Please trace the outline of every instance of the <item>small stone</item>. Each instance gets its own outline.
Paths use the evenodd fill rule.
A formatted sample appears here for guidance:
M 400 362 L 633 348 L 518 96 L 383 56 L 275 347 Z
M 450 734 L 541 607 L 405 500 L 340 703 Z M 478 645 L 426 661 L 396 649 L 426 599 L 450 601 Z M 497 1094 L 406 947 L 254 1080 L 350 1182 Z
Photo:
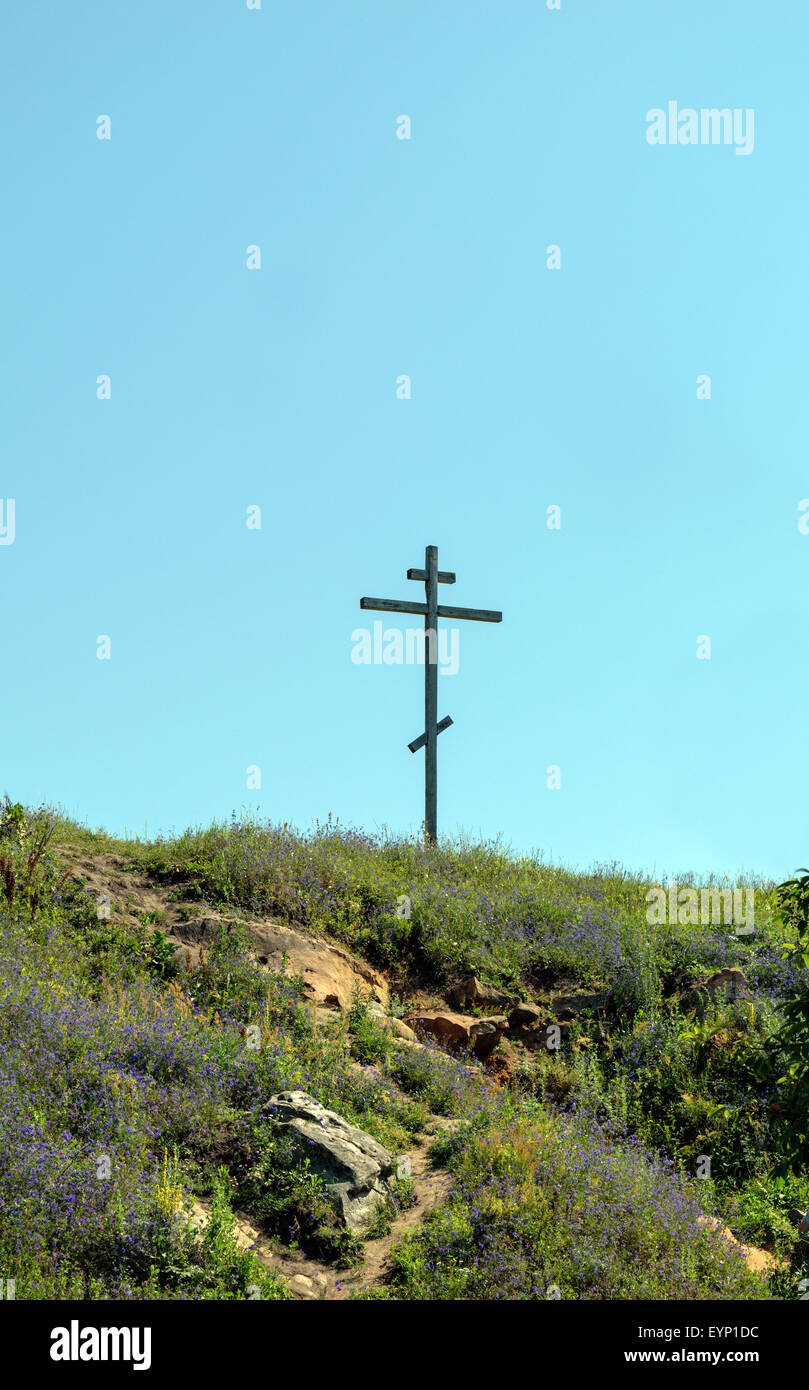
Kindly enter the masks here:
M 409 1041 L 416 1041 L 416 1036 L 413 1030 L 399 1018 L 392 1018 L 390 1021 L 390 1031 L 399 1039 Z
M 292 1277 L 289 1281 L 289 1285 L 291 1289 L 299 1298 L 306 1299 L 316 1299 L 320 1290 L 316 1290 L 312 1280 L 306 1276 L 299 1274 Z
M 235 1242 L 238 1248 L 246 1250 L 251 1249 L 256 1243 L 258 1232 L 244 1223 L 238 1222 L 235 1225 L 235 1232 L 234 1236 Z

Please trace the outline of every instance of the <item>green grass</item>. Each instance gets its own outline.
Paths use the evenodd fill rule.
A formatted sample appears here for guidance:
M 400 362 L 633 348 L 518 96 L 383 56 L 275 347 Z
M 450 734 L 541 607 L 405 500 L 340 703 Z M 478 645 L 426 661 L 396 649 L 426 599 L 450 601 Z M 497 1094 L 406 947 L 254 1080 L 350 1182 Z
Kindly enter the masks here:
M 516 858 L 498 844 L 444 843 L 438 847 L 324 825 L 307 835 L 244 818 L 157 839 L 113 837 L 59 816 L 35 878 L 42 896 L 34 911 L 30 893 L 0 907 L 5 978 L 0 980 L 0 1042 L 26 1014 L 16 970 L 30 970 L 39 1028 L 53 1050 L 51 1094 L 43 1095 L 23 1052 L 6 1055 L 20 1125 L 35 1115 L 55 1153 L 65 1131 L 117 1143 L 97 1105 L 115 1073 L 136 1098 L 160 1087 L 160 1105 L 132 1100 L 123 1216 L 94 1194 L 95 1246 L 71 1246 L 47 1203 L 35 1211 L 29 1234 L 0 1217 L 0 1251 L 14 1251 L 26 1297 L 69 1296 L 54 1289 L 124 1290 L 121 1296 L 171 1297 L 190 1286 L 206 1297 L 246 1297 L 249 1270 L 227 1239 L 227 1202 L 250 1213 L 274 1238 L 342 1266 L 361 1260 L 361 1246 L 341 1229 L 321 1188 L 284 1153 L 256 1112 L 257 1098 L 298 1085 L 400 1154 L 426 1129 L 431 1113 L 460 1119 L 459 1136 L 441 1139 L 435 1152 L 452 1169 L 452 1195 L 396 1252 L 394 1280 L 369 1298 L 547 1298 L 657 1298 L 745 1298 L 767 1296 L 762 1285 L 695 1226 L 695 1212 L 719 1212 L 743 1240 L 770 1248 L 785 1265 L 776 1282 L 780 1297 L 794 1297 L 805 1248 L 795 1228 L 809 1197 L 806 1172 L 776 1177 L 778 1136 L 772 1125 L 781 1003 L 806 977 L 781 959 L 786 932 L 775 911 L 775 884 L 749 879 L 757 894 L 757 933 L 740 939 L 728 928 L 648 923 L 645 878 L 609 864 L 579 875 L 536 856 Z M 314 1029 L 298 981 L 274 981 L 247 959 L 249 919 L 267 914 L 340 940 L 387 972 L 401 1017 L 416 981 L 437 995 L 463 971 L 544 1002 L 578 989 L 612 992 L 598 1031 L 586 1016 L 573 1021 L 560 1051 L 523 1052 L 512 1092 L 498 1089 L 473 1060 L 398 1047 L 358 1000 L 341 1029 Z M 146 875 L 188 918 L 207 903 L 226 910 L 229 922 L 201 970 L 177 990 L 162 911 L 145 911 L 135 928 L 98 920 L 76 887 L 57 885 L 73 855 L 97 862 L 110 855 Z M 215 1197 L 223 1213 L 218 1246 L 192 1241 L 169 1216 L 160 1224 L 156 1169 L 165 1145 L 177 1145 L 182 1190 Z M 718 1006 L 700 1021 L 677 1010 L 675 991 L 727 964 L 744 971 L 752 999 Z M 87 1085 L 69 1115 L 57 1090 L 68 1052 Z M 94 1011 L 96 1035 L 60 1033 L 59 1008 Z M 258 1021 L 262 1046 L 242 1080 L 243 1030 Z M 139 1058 L 121 1058 L 119 1040 L 127 1018 L 138 1020 Z M 27 1159 L 22 1148 L 9 1182 L 24 1183 Z M 18 882 L 26 876 L 24 846 L 17 846 Z M 173 1042 L 167 1062 L 161 1028 L 184 1042 Z M 378 1234 L 388 1229 L 392 1215 L 380 1213 Z M 266 1297 L 283 1296 L 282 1286 L 269 1283 Z

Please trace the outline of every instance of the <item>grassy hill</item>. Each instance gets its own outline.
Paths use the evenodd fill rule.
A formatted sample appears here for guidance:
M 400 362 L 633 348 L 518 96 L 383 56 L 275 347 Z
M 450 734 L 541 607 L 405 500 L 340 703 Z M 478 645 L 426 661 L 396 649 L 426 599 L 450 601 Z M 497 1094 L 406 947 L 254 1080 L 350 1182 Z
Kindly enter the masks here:
M 16 1298 L 283 1299 L 296 1296 L 291 1269 L 328 1297 L 407 1299 L 794 1299 L 807 1255 L 796 1226 L 809 1202 L 809 1174 L 782 1158 L 778 1083 L 783 1005 L 808 987 L 805 965 L 784 950 L 789 934 L 776 909 L 775 884 L 748 880 L 756 895 L 756 933 L 740 938 L 729 926 L 647 922 L 648 882 L 611 864 L 581 876 L 488 844 L 425 845 L 322 824 L 313 833 L 237 820 L 171 838 L 117 840 L 46 809 L 15 809 L 8 801 L 0 822 L 0 1273 L 16 1280 Z M 487 1061 L 400 1042 L 358 995 L 335 1023 L 323 1027 L 307 1004 L 303 978 L 262 966 L 251 943 L 255 924 L 272 919 L 343 945 L 386 976 L 395 1017 L 445 1005 L 447 987 L 468 974 L 552 1013 L 560 995 L 607 995 L 596 1016 L 584 1005 L 566 1022 L 560 1047 L 530 1047 L 507 1035 Z M 266 1111 L 268 1097 L 284 1089 L 302 1089 L 398 1154 L 420 1155 L 413 1178 L 401 1178 L 395 1202 L 360 1239 L 341 1224 L 317 1175 L 287 1153 Z M 744 973 L 744 997 L 688 1007 L 694 985 L 725 967 Z M 178 966 L 175 947 L 202 914 L 213 914 L 221 929 L 191 972 Z M 740 1240 L 770 1254 L 757 1273 L 706 1215 L 720 1218 Z M 97 906 L 106 885 L 109 917 Z

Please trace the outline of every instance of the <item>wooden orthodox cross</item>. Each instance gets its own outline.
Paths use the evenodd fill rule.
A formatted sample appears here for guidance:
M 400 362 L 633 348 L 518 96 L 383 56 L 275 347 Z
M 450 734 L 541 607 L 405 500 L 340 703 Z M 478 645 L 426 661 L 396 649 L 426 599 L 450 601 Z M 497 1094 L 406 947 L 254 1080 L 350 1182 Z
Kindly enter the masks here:
M 408 746 L 414 754 L 420 747 L 425 746 L 425 830 L 428 840 L 435 842 L 437 838 L 437 736 L 453 723 L 449 716 L 437 722 L 438 664 L 438 617 L 444 617 L 498 623 L 502 621 L 502 612 L 496 611 L 438 605 L 438 583 L 453 584 L 457 580 L 454 572 L 438 571 L 438 547 L 428 545 L 425 552 L 425 569 L 408 568 L 407 579 L 425 582 L 426 602 L 421 603 L 365 597 L 360 600 L 360 609 L 421 614 L 425 617 L 425 730 Z

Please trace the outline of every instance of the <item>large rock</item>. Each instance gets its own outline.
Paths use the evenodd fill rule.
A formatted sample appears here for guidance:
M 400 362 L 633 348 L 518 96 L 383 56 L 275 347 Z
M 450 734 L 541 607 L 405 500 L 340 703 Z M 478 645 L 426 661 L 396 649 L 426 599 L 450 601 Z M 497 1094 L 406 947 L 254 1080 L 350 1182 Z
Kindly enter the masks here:
M 405 1021 L 412 1029 L 430 1034 L 452 1050 L 465 1050 L 471 1048 L 475 1055 L 482 1058 L 486 1057 L 493 1051 L 503 1034 L 508 1028 L 508 1020 L 503 1016 L 481 1019 L 445 1011 L 418 1011 L 407 1016 Z
M 304 1091 L 282 1091 L 270 1097 L 266 1113 L 268 1119 L 292 1139 L 294 1150 L 310 1161 L 310 1169 L 321 1177 L 346 1226 L 355 1232 L 363 1229 L 379 1206 L 387 1203 L 390 1193 L 389 1183 L 394 1171 L 393 1156 L 374 1139 L 332 1111 L 325 1108 Z
M 718 971 L 686 993 L 679 1002 L 684 1012 L 696 1011 L 699 1015 L 703 1014 L 709 1003 L 718 1002 L 721 997 L 733 1000 L 748 997 L 750 993 L 746 980 L 741 970 L 737 968 L 728 968 Z
M 518 996 L 482 982 L 474 975 L 468 975 L 448 991 L 447 998 L 457 1008 L 461 1008 L 465 1005 L 472 1004 L 480 1007 L 502 1011 L 513 1007 L 517 1002 Z
M 280 924 L 267 922 L 248 926 L 247 933 L 259 962 L 278 970 L 284 969 L 287 974 L 303 976 L 305 997 L 319 1004 L 344 1009 L 350 1008 L 356 989 L 363 995 L 384 1004 L 388 1003 L 388 986 L 382 975 L 344 949 Z

